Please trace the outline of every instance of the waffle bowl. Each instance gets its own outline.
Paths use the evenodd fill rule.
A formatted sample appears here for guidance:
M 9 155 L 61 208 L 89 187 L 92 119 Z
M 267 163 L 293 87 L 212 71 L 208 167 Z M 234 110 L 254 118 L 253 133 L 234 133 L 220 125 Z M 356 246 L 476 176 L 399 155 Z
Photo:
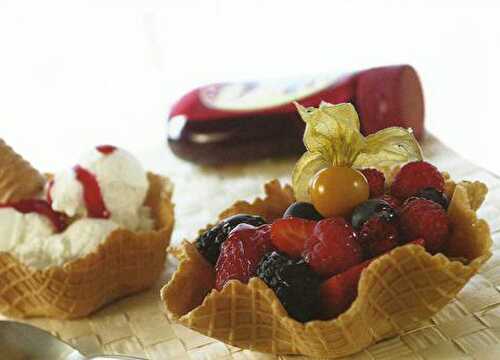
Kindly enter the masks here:
M 432 256 L 419 246 L 410 244 L 398 247 L 373 261 L 363 272 L 358 287 L 358 296 L 349 309 L 334 320 L 313 321 L 303 324 L 289 317 L 273 291 L 260 278 L 252 278 L 247 285 L 232 279 L 221 291 L 213 290 L 215 279 L 215 270 L 198 252 L 193 244 L 185 242 L 174 253 L 180 260 L 179 267 L 168 284 L 162 290 L 162 299 L 171 318 L 198 332 L 241 348 L 276 354 L 299 354 L 324 357 L 339 357 L 355 353 L 382 339 L 399 334 L 416 327 L 418 323 L 429 318 L 451 301 L 490 256 L 491 239 L 488 223 L 476 217 L 476 211 L 483 201 L 487 191 L 486 186 L 478 182 L 461 182 L 456 184 L 447 177 L 446 190 L 451 199 L 448 211 L 453 230 L 445 253 Z M 268 222 L 278 218 L 294 200 L 292 189 L 288 186 L 283 186 L 276 180 L 265 185 L 266 196 L 251 203 L 239 201 L 220 215 L 221 219 L 237 213 L 261 214 Z
M 18 154 L 0 138 L 0 203 L 5 203 L 9 201 L 14 202 L 28 197 L 41 191 L 43 188 L 45 181 L 44 177 L 24 159 Z
M 9 252 L 0 252 L 0 313 L 10 317 L 23 318 L 40 316 L 64 319 L 84 317 L 110 302 L 121 297 L 144 290 L 152 286 L 162 273 L 174 223 L 173 205 L 171 201 L 173 185 L 167 178 L 148 172 L 149 189 L 144 204 L 150 208 L 156 230 L 144 232 L 134 232 L 123 229 L 114 230 L 92 253 L 59 266 L 53 266 L 38 270 L 28 267 Z M 38 176 L 24 177 L 26 167 L 31 165 L 24 161 L 18 161 L 17 166 L 11 169 L 19 178 L 19 182 L 31 182 L 35 184 L 39 181 Z M 33 186 L 34 192 L 25 193 L 23 197 L 32 197 L 38 193 L 38 187 Z M 8 188 L 0 186 L 0 195 L 10 194 Z M 18 197 L 6 196 L 6 201 L 15 201 Z M 10 148 L 1 148 L 0 153 L 5 150 L 13 152 Z M 0 177 L 0 184 L 7 184 L 2 177 Z

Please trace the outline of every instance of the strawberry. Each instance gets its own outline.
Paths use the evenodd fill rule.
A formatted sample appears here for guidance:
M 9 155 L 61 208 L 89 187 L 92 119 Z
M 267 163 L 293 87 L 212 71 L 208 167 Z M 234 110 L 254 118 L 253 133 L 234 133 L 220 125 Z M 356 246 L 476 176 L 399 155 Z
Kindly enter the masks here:
M 414 195 L 419 191 L 426 188 L 434 188 L 442 193 L 444 189 L 444 178 L 437 168 L 431 164 L 424 161 L 415 161 L 404 165 L 396 175 L 391 186 L 391 194 L 402 200 L 404 200 Z
M 292 258 L 296 258 L 300 257 L 304 249 L 306 240 L 311 237 L 317 221 L 314 221 L 291 217 L 291 218 L 278 219 L 271 225 L 271 240 L 273 245 L 279 250 L 285 253 Z
M 220 291 L 229 280 L 236 279 L 246 284 L 250 278 L 255 276 L 257 267 L 262 257 L 268 252 L 273 250 L 270 233 L 271 229 L 270 225 L 263 225 L 257 228 L 247 224 L 240 224 L 229 235 L 226 241 L 222 243 L 221 251 L 215 266 L 216 274 L 216 279 L 215 288 Z
M 372 168 L 368 168 L 360 170 L 368 181 L 370 192 L 370 198 L 378 197 L 384 194 L 385 182 L 385 177 L 383 173 L 376 169 Z
M 351 305 L 357 297 L 358 285 L 363 270 L 369 266 L 374 259 L 369 259 L 341 273 L 334 276 L 323 282 L 320 288 L 320 293 L 322 313 L 322 319 L 331 319 L 336 317 L 346 311 Z M 424 246 L 424 239 L 418 239 L 411 242 L 412 244 Z
M 305 260 L 311 267 L 315 271 L 320 275 L 329 277 L 345 270 L 361 262 L 362 260 L 362 250 L 358 240 L 357 235 L 352 226 L 342 218 L 337 217 L 322 220 L 317 223 L 314 229 L 312 236 L 306 240 L 305 248 L 303 254 Z
M 431 253 L 435 253 L 439 251 L 445 243 L 450 231 L 449 218 L 442 206 L 430 200 L 418 198 L 415 198 L 405 204 L 400 212 L 400 228 L 403 235 L 406 239 L 423 238 L 426 243 L 426 249 Z
M 350 268 L 347 270 L 330 278 L 323 283 L 320 288 L 320 293 L 322 313 L 322 317 L 325 319 L 329 319 L 334 318 L 347 310 L 356 298 L 357 294 L 357 286 L 362 272 L 374 259 L 370 259 Z

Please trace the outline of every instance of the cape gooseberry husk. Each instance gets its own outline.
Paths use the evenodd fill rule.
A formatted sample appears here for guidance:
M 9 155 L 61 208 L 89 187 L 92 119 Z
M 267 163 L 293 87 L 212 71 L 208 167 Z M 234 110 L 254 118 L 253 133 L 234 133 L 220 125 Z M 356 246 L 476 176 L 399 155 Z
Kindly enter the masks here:
M 356 111 L 353 105 L 346 103 L 334 105 L 324 102 L 317 108 L 306 108 L 296 103 L 297 108 L 300 115 L 306 124 L 304 135 L 304 144 L 307 150 L 295 165 L 292 175 L 292 184 L 297 201 L 311 202 L 311 184 L 320 170 L 334 166 L 358 169 L 367 168 L 375 168 L 383 172 L 387 179 L 390 179 L 394 168 L 410 161 L 417 161 L 423 159 L 422 151 L 411 130 L 398 127 L 390 127 L 365 137 L 360 132 L 360 122 Z
M 349 216 L 355 207 L 369 199 L 369 186 L 367 180 L 361 172 L 349 167 L 332 166 L 321 170 L 318 172 L 311 183 L 310 192 L 312 203 L 319 213 L 324 217 Z

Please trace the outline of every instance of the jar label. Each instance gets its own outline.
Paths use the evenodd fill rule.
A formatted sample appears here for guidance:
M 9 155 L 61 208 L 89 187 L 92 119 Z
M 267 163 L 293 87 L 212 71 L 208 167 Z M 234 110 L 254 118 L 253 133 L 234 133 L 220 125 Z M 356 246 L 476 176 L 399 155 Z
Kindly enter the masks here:
M 337 77 L 328 76 L 322 76 L 302 78 L 292 80 L 273 80 L 258 82 L 224 83 L 210 85 L 200 89 L 200 98 L 205 106 L 222 110 L 235 111 L 245 111 L 260 110 L 285 105 L 289 103 L 309 96 L 321 91 L 330 86 L 337 80 Z

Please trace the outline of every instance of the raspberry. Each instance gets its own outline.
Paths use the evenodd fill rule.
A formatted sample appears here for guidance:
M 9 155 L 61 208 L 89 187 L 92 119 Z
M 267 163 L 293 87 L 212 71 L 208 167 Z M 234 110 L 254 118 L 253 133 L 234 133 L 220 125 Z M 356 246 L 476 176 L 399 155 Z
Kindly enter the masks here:
M 258 216 L 243 214 L 237 214 L 223 220 L 209 230 L 199 236 L 196 240 L 195 244 L 198 250 L 205 258 L 208 261 L 213 265 L 215 265 L 219 256 L 221 245 L 227 238 L 230 232 L 237 226 L 243 223 L 255 226 L 259 226 L 265 224 L 265 220 Z
M 305 248 L 303 255 L 305 260 L 311 267 L 314 271 L 323 276 L 331 276 L 341 272 L 362 261 L 362 250 L 358 241 L 357 235 L 352 226 L 346 222 L 343 218 L 330 218 L 321 221 L 316 224 L 312 236 L 306 241 Z
M 264 225 L 258 228 L 245 224 L 243 224 L 233 230 L 227 239 L 222 245 L 220 255 L 215 266 L 216 274 L 216 279 L 215 288 L 221 290 L 229 280 L 236 279 L 246 284 L 250 278 L 256 275 L 256 269 L 259 262 L 264 254 L 272 250 L 272 246 L 270 237 L 271 225 Z
M 274 222 L 271 227 L 271 240 L 274 246 L 279 250 L 294 258 L 300 257 L 303 251 L 306 240 L 311 237 L 316 223 L 315 221 L 307 220 L 299 218 L 288 218 L 284 219 L 279 219 Z
M 399 209 L 401 205 L 401 201 L 395 197 L 391 195 L 387 194 L 385 194 L 382 196 L 378 198 L 386 202 L 394 209 Z
M 398 240 L 399 236 L 397 227 L 394 223 L 388 222 L 383 216 L 374 216 L 364 223 L 359 233 L 359 241 L 363 249 L 366 258 L 374 257 L 384 253 L 390 250 L 398 245 Z
M 434 188 L 442 193 L 444 189 L 444 178 L 437 168 L 431 164 L 424 161 L 416 161 L 404 165 L 396 175 L 391 187 L 391 194 L 400 199 L 400 200 L 404 200 L 416 194 L 420 190 L 426 188 Z
M 429 252 L 434 253 L 438 252 L 444 244 L 450 232 L 450 228 L 449 219 L 444 209 L 438 204 L 430 200 L 417 198 L 406 203 L 400 212 L 400 229 L 407 240 L 422 238 L 425 240 L 426 248 Z
M 284 254 L 274 251 L 264 255 L 257 269 L 257 274 L 269 287 L 273 289 L 281 303 L 290 316 L 298 321 L 305 322 L 313 319 L 318 313 L 320 277 L 312 271 L 310 267 L 305 263 L 303 259 L 295 260 L 289 258 Z
M 385 178 L 384 174 L 376 169 L 372 168 L 368 168 L 366 169 L 362 169 L 361 171 L 367 180 L 369 185 L 370 193 L 370 197 L 372 198 L 380 196 L 384 193 L 385 183 Z

